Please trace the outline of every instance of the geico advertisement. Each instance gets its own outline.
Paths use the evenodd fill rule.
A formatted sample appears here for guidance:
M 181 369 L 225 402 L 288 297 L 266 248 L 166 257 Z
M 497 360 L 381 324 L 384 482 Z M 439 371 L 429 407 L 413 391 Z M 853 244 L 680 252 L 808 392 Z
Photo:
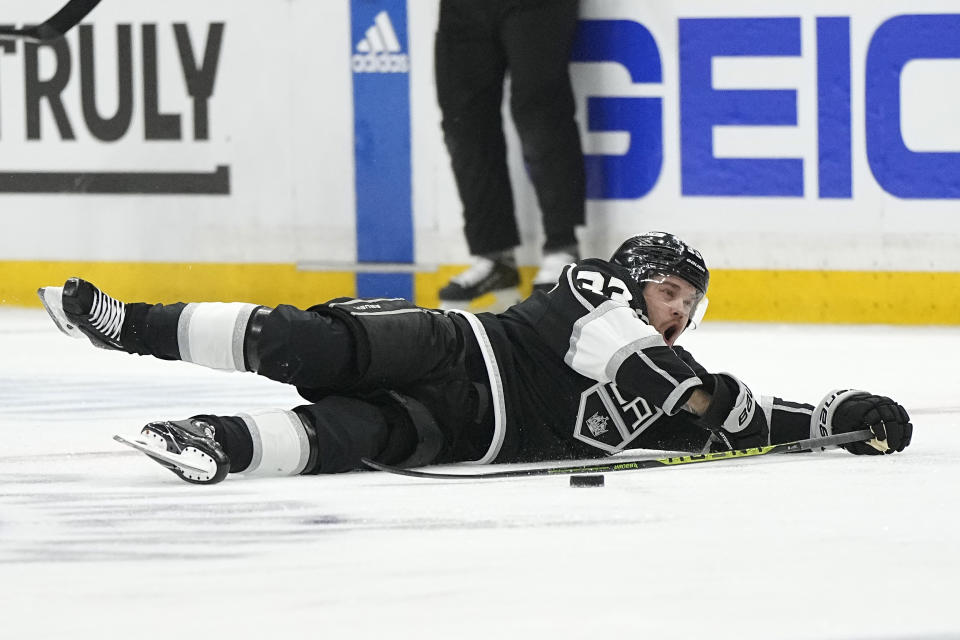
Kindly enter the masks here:
M 855 191 L 854 166 L 862 156 L 877 187 L 899 198 L 960 198 L 960 121 L 948 116 L 960 101 L 960 13 L 882 15 L 865 8 L 852 15 L 701 17 L 681 15 L 666 21 L 656 6 L 641 10 L 657 17 L 593 18 L 589 15 L 620 6 L 622 14 L 639 12 L 633 4 L 584 0 L 581 28 L 573 54 L 574 63 L 612 63 L 626 69 L 628 82 L 616 77 L 601 92 L 612 94 L 619 87 L 627 94 L 587 96 L 581 117 L 587 138 L 600 133 L 621 133 L 629 140 L 613 153 L 590 153 L 587 159 L 590 199 L 640 199 L 654 189 L 663 173 L 664 151 L 676 151 L 681 196 L 754 196 L 797 197 L 807 195 L 807 174 L 813 175 L 817 198 L 853 198 Z M 8 41 L 1 42 L 0 140 L 4 143 L 89 140 L 100 143 L 178 141 L 185 150 L 210 139 L 211 108 L 224 49 L 224 21 L 116 24 L 81 24 L 69 38 L 43 45 Z M 155 189 L 209 192 L 229 190 L 228 157 L 205 172 L 160 173 Z M 384 52 L 355 52 L 350 61 L 354 71 L 408 71 L 407 57 Z M 139 190 L 137 184 L 151 172 L 143 171 L 88 174 L 91 188 Z M 16 183 L 24 190 L 79 188 L 75 180 L 59 181 L 57 172 L 20 175 Z M 815 147 L 778 135 L 776 129 L 797 131 Z M 671 92 L 675 111 L 666 111 L 656 88 Z M 676 139 L 665 139 L 665 120 L 676 120 Z M 759 73 L 735 62 L 766 60 Z M 771 134 L 767 145 L 749 129 Z M 638 86 L 646 87 L 651 95 L 631 96 Z M 752 143 L 737 145 L 737 131 Z M 798 70 L 797 59 L 811 68 Z
M 113 227 L 116 241 L 97 254 L 136 259 L 140 244 L 122 241 L 132 219 L 153 234 L 174 234 L 162 217 L 182 212 L 177 233 L 197 242 L 151 249 L 151 259 L 188 259 L 201 249 L 210 260 L 294 260 L 321 257 L 339 262 L 442 263 L 460 260 L 459 208 L 442 138 L 432 77 L 436 0 L 346 0 L 342 3 L 270 1 L 241 9 L 236 3 L 102 3 L 63 40 L 41 44 L 0 40 L 0 192 L 31 209 L 39 229 L 81 212 Z M 960 1 L 917 0 L 905 11 L 902 3 L 820 2 L 796 3 L 582 0 L 580 27 L 571 62 L 585 149 L 589 205 L 586 250 L 607 251 L 615 239 L 640 228 L 669 227 L 696 240 L 726 265 L 896 268 L 912 264 L 921 247 L 936 247 L 926 269 L 959 263 L 960 215 Z M 839 231 L 865 240 L 857 248 L 824 262 L 809 256 Z M 42 19 L 57 7 L 16 1 L 4 21 L 21 24 Z M 54 237 L 45 255 L 73 252 L 68 238 Z M 29 257 L 21 242 L 6 240 L 3 253 Z M 138 195 L 135 216 L 117 195 Z M 796 243 L 793 231 L 802 223 L 807 237 Z M 850 237 L 835 237 L 835 246 L 851 246 Z M 37 194 L 64 194 L 68 197 L 31 198 Z M 175 208 L 162 196 L 177 195 Z
M 664 16 L 654 6 L 587 2 L 584 13 L 617 14 L 610 6 L 631 17 L 583 19 L 573 61 L 587 64 L 576 70 L 585 95 L 583 119 L 587 141 L 608 132 L 620 135 L 613 152 L 591 153 L 587 159 L 590 199 L 638 199 L 656 190 L 664 177 L 664 154 L 675 154 L 679 196 L 850 199 L 874 186 L 899 199 L 952 199 L 960 197 L 960 121 L 955 116 L 960 106 L 960 13 L 885 15 L 860 4 L 849 16 L 837 8 L 822 15 L 754 15 L 728 17 Z M 620 66 L 603 85 L 585 79 L 595 62 Z

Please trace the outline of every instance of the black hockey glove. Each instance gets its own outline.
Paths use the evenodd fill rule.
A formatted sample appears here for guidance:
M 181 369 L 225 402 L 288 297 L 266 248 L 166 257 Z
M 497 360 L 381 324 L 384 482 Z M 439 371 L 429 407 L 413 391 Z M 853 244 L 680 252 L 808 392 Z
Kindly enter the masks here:
M 875 436 L 873 440 L 842 445 L 847 451 L 859 455 L 870 455 L 889 454 L 902 451 L 910 444 L 913 428 L 908 414 L 904 408 L 889 397 L 873 395 L 863 391 L 851 390 L 838 390 L 830 393 L 820 403 L 812 416 L 811 437 L 819 437 L 869 428 Z
M 750 389 L 740 380 L 727 373 L 706 376 L 705 380 L 707 389 L 711 394 L 711 401 L 705 413 L 695 421 L 702 427 L 711 430 L 714 434 L 710 450 L 721 450 L 738 449 L 768 445 L 769 430 L 765 414 L 756 401 Z

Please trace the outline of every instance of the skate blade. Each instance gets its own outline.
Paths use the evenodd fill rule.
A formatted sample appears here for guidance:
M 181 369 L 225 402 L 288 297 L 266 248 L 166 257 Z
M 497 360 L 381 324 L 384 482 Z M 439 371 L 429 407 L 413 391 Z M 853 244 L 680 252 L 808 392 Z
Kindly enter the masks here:
M 63 310 L 61 300 L 63 287 L 42 287 L 36 291 L 44 308 L 54 323 L 61 332 L 73 338 L 82 338 L 84 337 L 78 328 L 69 322 Z
M 161 451 L 150 447 L 147 443 L 137 440 L 131 440 L 121 435 L 114 435 L 114 440 L 138 450 L 162 465 L 170 469 L 178 469 L 192 471 L 198 473 L 213 475 L 216 471 L 215 464 L 213 469 L 196 466 L 185 461 L 182 455 L 166 451 Z
M 477 313 L 487 312 L 492 313 L 500 313 L 521 300 L 520 290 L 516 287 L 496 290 L 474 299 L 461 301 L 440 301 L 440 309 L 446 311 L 459 310 Z

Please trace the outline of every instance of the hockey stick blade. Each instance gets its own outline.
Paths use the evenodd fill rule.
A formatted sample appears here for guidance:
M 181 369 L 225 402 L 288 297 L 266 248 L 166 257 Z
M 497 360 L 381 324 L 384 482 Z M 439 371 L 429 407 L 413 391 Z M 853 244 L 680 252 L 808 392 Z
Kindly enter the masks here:
M 668 467 L 719 461 L 741 458 L 749 458 L 778 453 L 795 453 L 814 450 L 820 448 L 870 440 L 875 435 L 868 429 L 858 431 L 773 445 L 736 450 L 656 459 L 622 460 L 615 462 L 594 464 L 537 468 L 475 473 L 450 473 L 432 472 L 394 467 L 363 458 L 362 462 L 373 469 L 416 478 L 453 480 L 506 478 L 540 476 L 570 475 L 588 473 L 604 473 Z
M 70 0 L 63 8 L 47 20 L 39 25 L 21 28 L 7 27 L 0 27 L 0 39 L 21 39 L 35 43 L 52 41 L 62 37 L 90 13 L 101 0 Z
M 184 461 L 182 456 L 177 454 L 164 451 L 160 451 L 149 447 L 146 443 L 134 440 L 130 440 L 120 435 L 116 435 L 112 438 L 116 441 L 131 447 L 143 453 L 163 466 L 171 469 L 177 467 L 199 473 L 207 474 L 211 473 L 211 469 L 199 467 Z

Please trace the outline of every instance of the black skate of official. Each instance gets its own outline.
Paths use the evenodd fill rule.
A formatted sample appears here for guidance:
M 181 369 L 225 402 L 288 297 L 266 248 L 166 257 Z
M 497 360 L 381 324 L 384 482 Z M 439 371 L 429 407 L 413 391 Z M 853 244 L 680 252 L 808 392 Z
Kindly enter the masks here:
M 444 310 L 458 309 L 475 312 L 485 311 L 496 312 L 503 311 L 520 300 L 519 283 L 519 273 L 515 265 L 479 256 L 474 258 L 470 268 L 454 277 L 439 291 L 440 308 Z
M 201 419 L 193 418 L 184 420 L 152 422 L 143 427 L 139 439 L 130 440 L 123 436 L 114 436 L 115 440 L 139 450 L 186 481 L 195 484 L 214 484 L 224 480 L 230 469 L 230 461 L 220 445 L 214 440 L 215 430 L 213 425 Z
M 38 289 L 38 295 L 44 307 L 56 325 L 64 334 L 76 338 L 85 337 L 96 347 L 112 350 L 123 350 L 120 341 L 120 334 L 125 315 L 125 304 L 106 294 L 92 284 L 79 278 L 71 278 L 61 287 L 45 287 Z

